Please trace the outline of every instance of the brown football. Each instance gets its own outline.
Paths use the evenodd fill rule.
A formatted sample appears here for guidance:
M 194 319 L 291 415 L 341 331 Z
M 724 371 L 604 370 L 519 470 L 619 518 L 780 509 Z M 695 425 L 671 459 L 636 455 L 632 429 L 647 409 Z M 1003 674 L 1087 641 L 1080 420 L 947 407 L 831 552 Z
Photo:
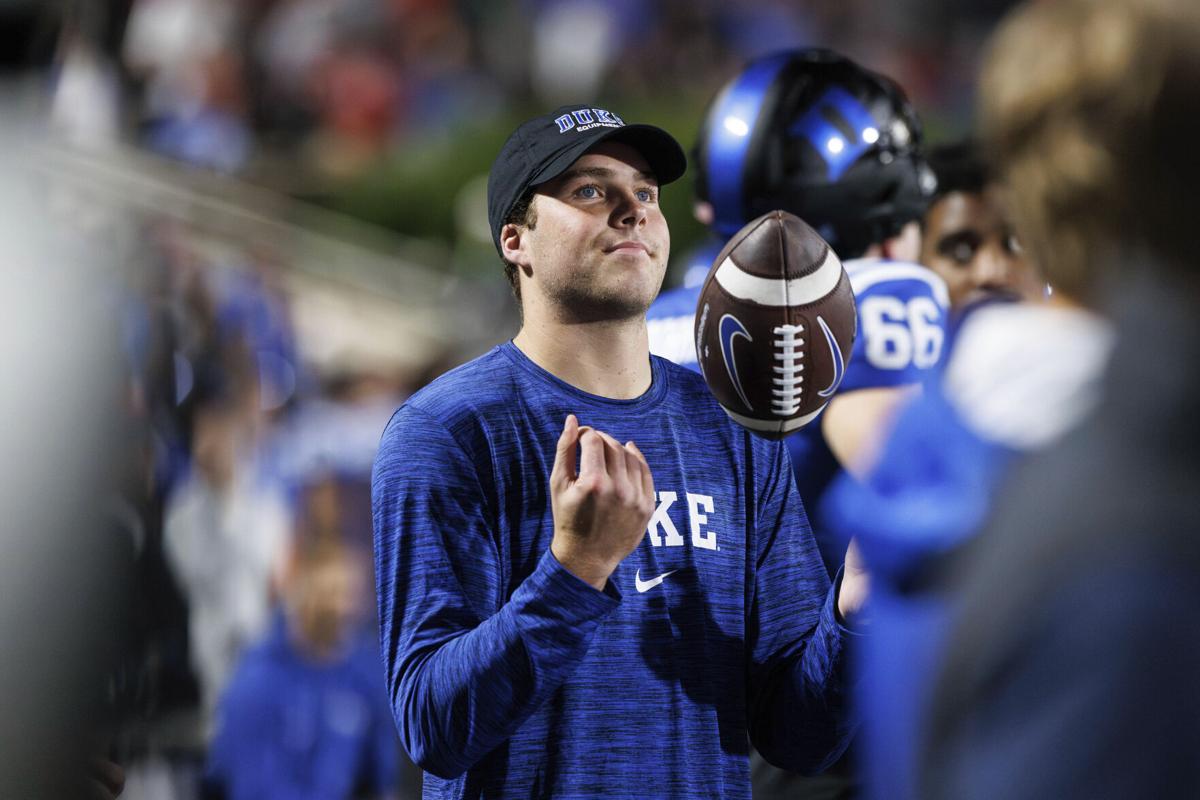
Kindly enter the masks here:
M 695 319 L 695 340 L 698 360 L 707 385 L 730 417 L 757 435 L 780 439 L 815 419 L 838 388 L 851 355 L 857 328 L 856 308 L 849 278 L 828 243 L 800 218 L 783 211 L 772 211 L 748 223 L 725 245 L 710 268 L 699 297 Z

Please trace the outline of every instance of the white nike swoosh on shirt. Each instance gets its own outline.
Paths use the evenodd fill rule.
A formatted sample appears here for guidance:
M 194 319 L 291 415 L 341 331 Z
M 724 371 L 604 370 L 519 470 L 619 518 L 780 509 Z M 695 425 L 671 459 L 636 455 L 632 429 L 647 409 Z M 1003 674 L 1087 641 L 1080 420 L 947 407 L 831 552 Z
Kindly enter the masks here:
M 639 593 L 643 593 L 659 585 L 669 576 L 678 570 L 673 570 L 662 574 L 654 578 L 644 581 L 640 577 L 640 568 L 635 574 L 635 580 L 636 588 Z

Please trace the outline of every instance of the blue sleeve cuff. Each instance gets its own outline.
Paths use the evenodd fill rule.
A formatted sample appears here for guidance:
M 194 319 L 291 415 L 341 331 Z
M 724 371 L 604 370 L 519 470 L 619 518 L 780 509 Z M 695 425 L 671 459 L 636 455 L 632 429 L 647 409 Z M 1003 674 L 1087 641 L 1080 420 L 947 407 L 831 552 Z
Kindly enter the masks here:
M 582 657 L 579 648 L 586 650 L 595 631 L 607 616 L 619 605 L 621 596 L 609 581 L 604 591 L 598 591 L 562 566 L 548 548 L 533 573 L 518 587 L 511 599 L 512 619 L 519 634 L 530 650 L 540 658 L 549 657 L 552 661 Z
M 585 592 L 593 595 L 597 593 L 593 586 L 582 580 L 559 562 L 548 547 L 534 573 L 536 575 L 544 569 L 550 570 L 554 575 L 556 580 L 562 580 L 563 584 L 570 589 L 582 588 Z M 618 602 L 622 599 L 622 595 L 610 579 L 606 583 L 602 594 Z

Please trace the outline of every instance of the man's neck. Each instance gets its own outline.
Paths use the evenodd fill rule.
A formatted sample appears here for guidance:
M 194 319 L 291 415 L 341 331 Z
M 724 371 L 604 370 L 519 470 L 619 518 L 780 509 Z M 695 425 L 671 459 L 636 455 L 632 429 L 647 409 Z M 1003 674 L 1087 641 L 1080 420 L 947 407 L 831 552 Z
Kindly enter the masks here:
M 651 378 L 647 332 L 644 317 L 627 320 L 568 324 L 559 322 L 527 318 L 513 341 L 519 349 L 535 363 L 573 386 L 594 395 L 616 399 L 633 399 L 645 393 L 650 388 Z

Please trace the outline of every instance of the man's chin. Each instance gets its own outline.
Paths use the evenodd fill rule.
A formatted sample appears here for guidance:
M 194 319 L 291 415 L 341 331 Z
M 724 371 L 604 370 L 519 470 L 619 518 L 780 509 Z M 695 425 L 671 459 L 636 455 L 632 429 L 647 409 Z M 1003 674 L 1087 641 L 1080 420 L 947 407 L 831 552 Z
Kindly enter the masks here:
M 633 297 L 629 294 L 615 295 L 578 295 L 565 302 L 560 304 L 566 318 L 575 323 L 611 322 L 616 323 L 633 320 L 643 319 L 653 299 L 653 295 Z
M 552 292 L 554 303 L 561 311 L 562 318 L 577 322 L 616 322 L 642 318 L 658 293 L 663 279 L 665 270 L 657 263 L 643 270 L 639 269 L 620 276 L 610 274 L 611 282 L 597 282 L 587 285 L 571 285 L 559 286 Z

